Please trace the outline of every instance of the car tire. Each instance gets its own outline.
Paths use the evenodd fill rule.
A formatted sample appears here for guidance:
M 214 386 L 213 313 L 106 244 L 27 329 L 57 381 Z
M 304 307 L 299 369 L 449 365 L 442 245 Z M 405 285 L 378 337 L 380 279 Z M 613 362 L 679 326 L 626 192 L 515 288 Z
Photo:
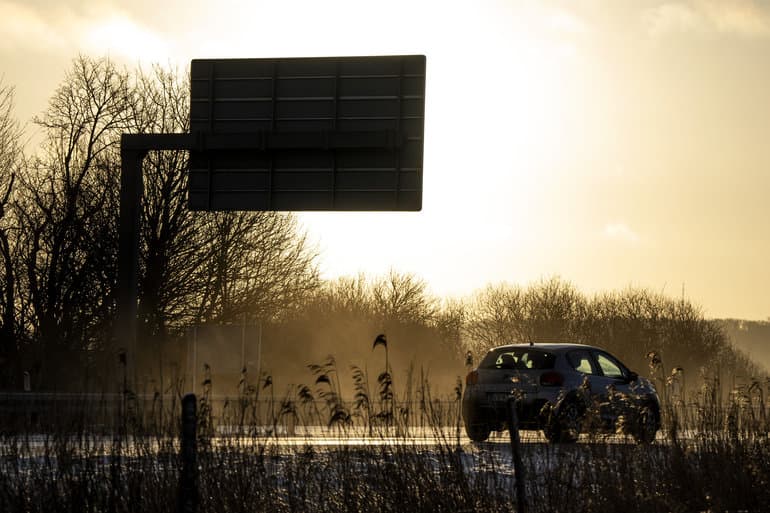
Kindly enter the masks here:
M 551 443 L 573 443 L 577 441 L 581 430 L 584 414 L 584 409 L 578 401 L 574 399 L 567 399 L 559 404 L 552 412 L 543 430 L 546 438 Z
M 656 408 L 650 404 L 643 404 L 639 409 L 637 415 L 636 424 L 633 433 L 633 437 L 638 444 L 650 444 L 654 442 L 657 432 L 660 427 L 660 423 L 659 414 Z
M 492 432 L 489 423 L 473 418 L 465 420 L 465 428 L 467 436 L 474 442 L 482 442 L 487 440 Z

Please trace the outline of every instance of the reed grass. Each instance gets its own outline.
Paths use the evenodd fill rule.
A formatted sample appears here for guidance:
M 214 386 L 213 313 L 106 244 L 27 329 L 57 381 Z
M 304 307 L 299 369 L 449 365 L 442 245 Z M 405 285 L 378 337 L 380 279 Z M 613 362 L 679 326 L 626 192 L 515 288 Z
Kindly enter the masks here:
M 374 387 L 364 369 L 353 370 L 355 396 L 346 401 L 341 395 L 334 359 L 312 368 L 314 381 L 275 395 L 265 375 L 251 383 L 244 377 L 232 399 L 214 398 L 205 385 L 199 399 L 199 512 L 399 511 L 515 512 L 514 483 L 510 449 L 501 435 L 484 444 L 470 444 L 458 430 L 461 384 L 445 396 L 436 395 L 422 372 L 398 395 L 389 376 L 379 376 Z M 638 445 L 623 437 L 586 437 L 577 444 L 548 445 L 539 441 L 523 444 L 528 512 L 690 512 L 765 511 L 770 501 L 770 433 L 761 385 L 749 384 L 731 394 L 721 394 L 717 382 L 705 382 L 701 392 L 688 401 L 664 403 L 664 435 L 652 445 Z M 0 432 L 0 512 L 78 511 L 83 512 L 175 511 L 180 471 L 178 395 L 125 393 L 68 406 L 74 414 L 59 424 L 22 414 Z M 393 444 L 317 444 L 317 435 L 365 441 L 387 437 Z M 428 433 L 432 444 L 418 443 Z

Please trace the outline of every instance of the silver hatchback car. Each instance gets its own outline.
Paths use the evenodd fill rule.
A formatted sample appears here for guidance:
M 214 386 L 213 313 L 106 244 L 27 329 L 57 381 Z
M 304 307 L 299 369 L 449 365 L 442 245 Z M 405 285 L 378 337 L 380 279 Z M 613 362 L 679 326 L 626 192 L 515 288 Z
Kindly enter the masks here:
M 651 382 L 631 371 L 615 357 L 600 348 L 578 344 L 516 344 L 496 347 L 490 350 L 477 367 L 468 374 L 462 404 L 462 410 L 466 431 L 472 441 L 485 441 L 493 430 L 499 431 L 509 427 L 509 401 L 514 397 L 518 421 L 520 429 L 540 429 L 550 442 L 575 442 L 581 432 L 630 434 L 640 443 L 652 443 L 660 426 L 660 405 L 657 393 Z

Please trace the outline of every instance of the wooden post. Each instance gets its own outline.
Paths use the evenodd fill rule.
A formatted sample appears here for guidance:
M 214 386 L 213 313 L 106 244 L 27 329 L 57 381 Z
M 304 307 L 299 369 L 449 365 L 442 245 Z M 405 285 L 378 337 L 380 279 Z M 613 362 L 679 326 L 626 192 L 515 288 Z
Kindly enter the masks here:
M 196 435 L 197 420 L 196 403 L 196 395 L 187 393 L 182 400 L 182 425 L 180 449 L 182 464 L 178 494 L 178 513 L 197 513 L 198 497 L 197 454 Z
M 526 513 L 525 477 L 525 473 L 521 457 L 520 438 L 517 414 L 517 397 L 511 396 L 508 401 L 509 419 L 509 429 L 511 444 L 513 465 L 514 469 L 517 506 L 516 513 Z

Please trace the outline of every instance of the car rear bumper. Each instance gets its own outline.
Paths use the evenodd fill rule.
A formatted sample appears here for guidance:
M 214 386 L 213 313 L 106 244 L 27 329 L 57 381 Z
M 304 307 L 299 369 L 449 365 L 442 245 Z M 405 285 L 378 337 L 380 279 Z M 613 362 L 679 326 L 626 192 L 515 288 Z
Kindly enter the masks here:
M 485 390 L 476 390 L 465 394 L 462 401 L 463 417 L 466 421 L 485 422 L 497 429 L 501 429 L 509 423 L 509 403 L 513 396 L 506 394 Z M 545 420 L 543 413 L 544 407 L 549 404 L 554 405 L 558 395 L 531 394 L 516 400 L 516 410 L 519 427 L 526 429 L 541 429 Z

